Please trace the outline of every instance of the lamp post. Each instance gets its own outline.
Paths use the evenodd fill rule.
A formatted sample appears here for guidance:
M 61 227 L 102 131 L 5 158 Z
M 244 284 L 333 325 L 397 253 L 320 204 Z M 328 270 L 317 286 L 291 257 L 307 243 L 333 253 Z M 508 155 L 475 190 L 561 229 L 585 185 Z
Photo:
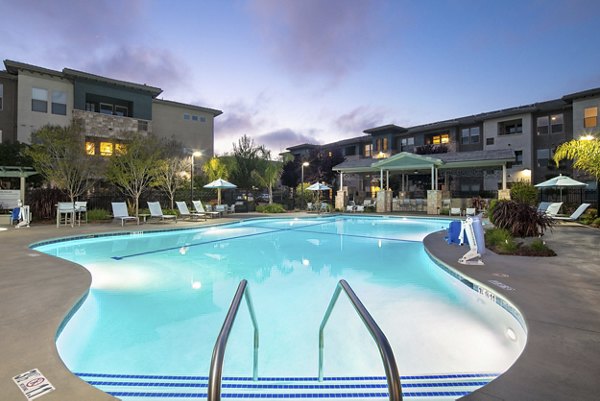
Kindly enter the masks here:
M 309 162 L 303 162 L 301 166 L 301 193 L 302 199 L 304 202 L 304 167 L 305 167 L 309 166 Z
M 191 172 L 190 176 L 191 180 L 190 187 L 190 194 L 191 198 L 190 200 L 193 204 L 194 196 L 193 198 L 194 180 L 194 161 L 195 157 L 200 156 L 203 154 L 199 151 L 193 151 L 191 157 Z

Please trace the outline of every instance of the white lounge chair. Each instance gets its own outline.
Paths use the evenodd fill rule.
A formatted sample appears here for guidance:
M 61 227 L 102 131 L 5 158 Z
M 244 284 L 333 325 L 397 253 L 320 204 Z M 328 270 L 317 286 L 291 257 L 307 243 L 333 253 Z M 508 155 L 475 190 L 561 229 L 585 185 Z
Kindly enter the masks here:
M 176 205 L 181 216 L 184 219 L 196 220 L 202 218 L 206 221 L 207 217 L 205 213 L 194 213 L 190 212 L 188 208 L 186 203 L 183 201 L 176 201 Z
M 362 205 L 356 205 L 355 208 L 355 212 L 364 212 L 365 210 L 364 206 Z
M 552 219 L 566 221 L 574 221 L 578 220 L 581 216 L 591 204 L 587 203 L 583 203 L 569 216 L 552 216 L 551 215 Z
M 160 221 L 165 221 L 174 220 L 175 224 L 177 221 L 177 216 L 175 215 L 167 215 L 163 214 L 162 209 L 159 202 L 147 202 L 150 213 L 150 217 L 154 219 L 158 219 Z
M 548 206 L 553 202 L 540 202 L 540 203 L 537 208 L 537 211 L 541 213 L 543 213 L 547 210 Z
M 458 207 L 451 207 L 449 213 L 450 216 L 456 215 L 461 216 L 462 214 L 462 212 L 460 208 Z
M 471 207 L 472 208 L 467 207 L 465 211 L 465 216 L 475 216 L 477 212 L 476 209 Z
M 545 212 L 545 214 L 550 216 L 551 217 L 555 217 L 558 213 L 562 205 L 562 202 L 557 202 L 555 203 L 551 203 L 548 207 Z
M 354 212 L 356 211 L 355 206 L 356 205 L 350 204 L 346 206 L 346 211 L 349 212 Z
M 216 217 L 220 217 L 220 213 L 215 211 L 207 211 L 200 200 L 196 200 L 198 201 L 192 201 L 192 202 L 197 213 L 202 213 L 211 217 L 212 218 Z
M 139 226 L 139 218 L 135 216 L 130 216 L 128 213 L 127 207 L 125 202 L 112 202 L 111 204 L 113 212 L 113 218 L 121 220 L 122 227 L 126 221 L 135 221 Z

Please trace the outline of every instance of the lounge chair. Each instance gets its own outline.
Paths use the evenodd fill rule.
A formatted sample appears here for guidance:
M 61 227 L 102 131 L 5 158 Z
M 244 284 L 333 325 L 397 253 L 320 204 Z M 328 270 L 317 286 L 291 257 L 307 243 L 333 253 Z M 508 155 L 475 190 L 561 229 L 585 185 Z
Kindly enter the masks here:
M 465 216 L 475 216 L 477 212 L 476 213 L 476 208 L 471 208 L 467 207 L 465 212 Z
M 212 218 L 216 217 L 220 217 L 220 213 L 215 211 L 207 211 L 200 200 L 196 200 L 198 201 L 192 201 L 192 202 L 197 213 L 202 213 L 211 217 Z
M 355 212 L 355 210 L 356 210 L 354 205 L 352 204 L 350 204 L 346 206 L 346 211 L 349 212 Z
M 227 214 L 229 211 L 228 206 L 223 204 L 224 205 L 216 205 L 215 207 L 215 211 L 219 212 L 222 215 Z
M 552 219 L 566 221 L 574 221 L 578 220 L 581 216 L 591 204 L 587 203 L 583 203 L 569 216 L 552 216 L 551 215 Z
M 177 221 L 177 216 L 175 215 L 167 215 L 163 214 L 162 209 L 159 202 L 147 202 L 149 210 L 150 210 L 150 217 L 153 219 L 157 219 L 160 221 L 167 221 L 174 220 L 175 224 Z
M 128 213 L 127 207 L 125 202 L 112 202 L 111 204 L 113 212 L 113 218 L 121 220 L 122 227 L 126 221 L 135 221 L 139 226 L 139 218 L 135 216 L 130 216 Z
M 458 207 L 451 207 L 449 213 L 450 216 L 456 215 L 461 216 L 462 214 L 462 212 L 460 208 Z
M 184 219 L 196 220 L 202 218 L 206 221 L 207 217 L 205 213 L 194 213 L 190 212 L 188 208 L 186 203 L 183 201 L 176 201 L 176 205 L 181 216 Z
M 308 202 L 306 206 L 306 210 L 309 211 L 315 211 L 314 206 L 312 202 Z
M 545 212 L 545 214 L 550 216 L 551 217 L 555 217 L 558 213 L 562 205 L 562 202 L 557 202 L 555 203 L 551 203 L 548 207 Z
M 362 205 L 356 205 L 355 208 L 355 212 L 364 212 L 365 210 L 364 206 Z
M 319 212 L 323 212 L 325 213 L 329 212 L 329 205 L 327 204 L 328 203 L 322 202 L 319 209 Z
M 537 211 L 541 213 L 543 213 L 547 210 L 548 206 L 553 202 L 540 202 L 540 203 L 537 208 Z

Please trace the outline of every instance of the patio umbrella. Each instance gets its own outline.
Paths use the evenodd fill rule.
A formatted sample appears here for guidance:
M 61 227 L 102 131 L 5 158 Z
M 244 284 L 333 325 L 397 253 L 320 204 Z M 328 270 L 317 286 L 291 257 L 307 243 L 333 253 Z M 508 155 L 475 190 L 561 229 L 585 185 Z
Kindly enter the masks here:
M 535 187 L 540 188 L 558 188 L 560 191 L 560 199 L 562 202 L 562 188 L 582 188 L 587 186 L 587 184 L 573 179 L 567 176 L 560 175 L 543 182 L 535 185 Z
M 221 202 L 221 190 L 224 189 L 230 189 L 237 188 L 237 186 L 236 185 L 229 182 L 220 178 L 216 180 L 215 180 L 208 184 L 204 185 L 204 188 L 208 188 L 217 189 L 218 191 L 218 203 L 220 206 Z
M 320 213 L 320 197 L 321 191 L 328 190 L 332 189 L 330 187 L 324 184 L 318 182 L 316 183 L 311 185 L 306 189 L 308 190 L 315 191 L 319 191 L 318 194 L 317 202 L 319 205 L 317 206 Z

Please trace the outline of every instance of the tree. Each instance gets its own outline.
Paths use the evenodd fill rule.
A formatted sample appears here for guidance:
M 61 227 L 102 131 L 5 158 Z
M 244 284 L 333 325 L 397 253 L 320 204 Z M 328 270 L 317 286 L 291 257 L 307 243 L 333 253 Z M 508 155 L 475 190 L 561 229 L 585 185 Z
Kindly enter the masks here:
M 227 180 L 229 175 L 229 170 L 227 166 L 219 157 L 213 157 L 203 165 L 202 169 L 206 176 L 209 182 L 211 182 L 219 178 Z
M 259 167 L 261 160 L 268 159 L 268 152 L 264 146 L 256 146 L 253 140 L 249 137 L 245 135 L 238 140 L 238 144 L 233 144 L 235 162 L 235 168 L 231 173 L 233 182 L 241 188 L 249 189 L 256 185 L 256 181 L 252 175 L 252 171 L 259 170 Z
M 142 193 L 148 188 L 155 178 L 157 173 L 157 165 L 161 158 L 161 151 L 160 142 L 155 136 L 151 135 L 144 136 L 138 133 L 132 133 L 127 144 L 124 152 L 114 155 L 109 162 L 107 172 L 107 178 L 121 189 L 124 194 L 132 198 L 135 204 L 135 215 L 139 216 L 139 199 Z
M 168 140 L 161 140 L 160 143 L 161 154 L 162 158 L 158 161 L 155 176 L 151 185 L 160 188 L 166 192 L 170 201 L 170 208 L 174 209 L 174 199 L 176 190 L 181 187 L 184 180 L 181 173 L 189 169 L 190 163 L 184 159 L 183 150 L 183 144 L 175 140 L 172 139 Z
M 259 182 L 262 187 L 267 187 L 269 195 L 269 204 L 273 204 L 273 186 L 279 179 L 282 173 L 283 165 L 281 162 L 267 160 L 264 169 L 260 172 L 255 169 L 252 173 L 255 180 Z
M 25 155 L 32 158 L 34 168 L 41 174 L 53 185 L 65 192 L 72 203 L 93 186 L 95 182 L 102 174 L 100 160 L 85 154 L 84 137 L 81 133 L 80 125 L 74 121 L 67 127 L 47 125 L 32 133 L 32 145 L 25 150 Z
M 574 160 L 573 167 L 586 172 L 594 176 L 600 182 L 600 132 L 594 132 L 581 139 L 574 139 L 559 145 L 555 152 L 553 159 L 558 166 L 560 161 L 567 159 Z

